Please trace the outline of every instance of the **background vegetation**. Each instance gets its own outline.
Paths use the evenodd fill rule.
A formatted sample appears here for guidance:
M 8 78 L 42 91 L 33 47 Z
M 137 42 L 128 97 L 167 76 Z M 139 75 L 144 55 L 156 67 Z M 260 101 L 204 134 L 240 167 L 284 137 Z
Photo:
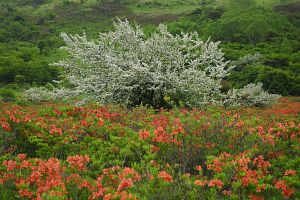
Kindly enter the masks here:
M 235 1 L 223 0 L 138 0 L 133 1 L 125 0 L 20 0 L 12 1 L 1 0 L 0 7 L 0 94 L 4 99 L 8 93 L 12 96 L 18 95 L 21 90 L 38 85 L 45 85 L 53 79 L 59 79 L 60 69 L 49 64 L 67 56 L 65 52 L 58 48 L 64 44 L 62 40 L 58 35 L 62 32 L 77 34 L 85 32 L 89 38 L 96 38 L 99 31 L 107 31 L 112 28 L 112 23 L 116 16 L 141 24 L 148 35 L 155 31 L 157 23 L 163 23 L 167 24 L 171 33 L 176 34 L 183 32 L 197 31 L 203 39 L 210 37 L 214 40 L 222 40 L 221 46 L 226 54 L 226 59 L 233 60 L 238 67 L 235 70 L 224 84 L 224 91 L 233 87 L 240 88 L 251 82 L 263 82 L 264 88 L 269 92 L 285 95 L 300 95 L 300 87 L 300 3 L 292 0 L 239 0 Z M 259 52 L 259 58 L 255 59 L 248 55 L 253 55 Z M 5 98 L 10 101 L 15 98 Z

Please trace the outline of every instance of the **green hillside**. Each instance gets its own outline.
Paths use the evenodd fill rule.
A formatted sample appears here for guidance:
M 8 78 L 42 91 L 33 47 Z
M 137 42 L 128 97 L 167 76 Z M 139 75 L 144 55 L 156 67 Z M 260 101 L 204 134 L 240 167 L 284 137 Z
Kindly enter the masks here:
M 59 79 L 60 69 L 49 64 L 53 63 L 68 55 L 58 48 L 64 45 L 59 35 L 62 32 L 77 34 L 86 33 L 89 38 L 97 38 L 99 32 L 110 30 L 116 17 L 123 19 L 126 18 L 132 22 L 136 22 L 143 27 L 147 36 L 156 30 L 156 25 L 160 23 L 167 23 L 171 33 L 176 34 L 197 31 L 203 39 L 210 37 L 214 40 L 220 40 L 227 59 L 232 60 L 237 67 L 230 77 L 224 84 L 224 90 L 234 87 L 242 87 L 249 82 L 263 82 L 267 91 L 284 95 L 300 95 L 300 3 L 292 0 L 169 0 L 154 0 L 1 0 L 0 5 L 0 82 L 1 88 L 0 95 L 5 96 L 9 95 L 14 96 L 13 92 L 17 92 L 35 85 L 44 85 L 54 80 Z M 259 53 L 257 59 L 250 56 Z

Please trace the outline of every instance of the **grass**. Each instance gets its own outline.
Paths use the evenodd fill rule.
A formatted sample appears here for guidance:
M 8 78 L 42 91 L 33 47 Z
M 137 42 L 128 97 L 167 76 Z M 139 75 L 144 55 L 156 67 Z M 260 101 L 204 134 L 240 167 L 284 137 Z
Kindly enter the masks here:
M 21 13 L 23 13 L 36 22 L 39 19 L 43 17 L 47 18 L 51 13 L 56 15 L 55 24 L 50 26 L 59 29 L 59 31 L 66 31 L 70 30 L 70 33 L 88 31 L 98 29 L 98 31 L 103 31 L 108 29 L 104 27 L 108 25 L 116 15 L 121 18 L 125 18 L 125 17 L 143 24 L 157 24 L 165 21 L 176 20 L 177 18 L 194 10 L 200 6 L 199 0 L 124 0 L 120 1 L 112 0 L 85 0 L 82 4 L 80 0 L 69 0 L 70 4 L 63 3 L 63 0 L 53 0 L 37 6 L 27 5 L 22 5 L 17 1 L 14 2 L 10 1 L 5 1 L 11 3 Z M 232 0 L 211 0 L 209 3 L 213 6 L 226 6 L 224 7 L 236 6 Z M 282 2 L 282 0 L 253 0 L 258 5 L 270 7 Z M 240 0 L 240 6 L 245 6 L 244 0 Z M 296 2 L 296 0 L 285 0 L 286 3 Z M 68 25 L 72 23 L 72 27 Z
M 169 14 L 180 14 L 192 11 L 193 10 L 199 6 L 199 2 L 198 1 L 190 0 L 183 1 L 175 0 L 166 0 L 162 1 L 152 0 L 140 0 L 134 4 L 128 5 L 131 9 L 133 13 L 137 14 L 141 14 L 143 13 L 156 15 Z

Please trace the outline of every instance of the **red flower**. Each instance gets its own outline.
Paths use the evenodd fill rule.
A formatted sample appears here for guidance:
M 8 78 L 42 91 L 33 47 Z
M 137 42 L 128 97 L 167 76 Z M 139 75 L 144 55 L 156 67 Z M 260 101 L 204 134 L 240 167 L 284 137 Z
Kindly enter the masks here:
M 257 166 L 259 168 L 265 172 L 267 172 L 267 168 L 271 166 L 271 165 L 268 161 L 264 161 L 264 159 L 262 155 L 261 155 L 257 157 L 256 157 L 253 162 L 253 164 Z
M 289 197 L 294 193 L 294 190 L 293 189 L 289 189 L 287 188 L 283 190 L 282 193 L 284 196 L 288 198 Z
M 26 158 L 26 154 L 19 154 L 18 157 L 20 160 L 25 160 Z
M 89 126 L 88 122 L 84 119 L 85 120 L 81 120 L 80 122 L 83 127 L 88 127 Z
M 213 179 L 209 181 L 208 186 L 210 187 L 217 186 L 220 190 L 222 188 L 223 184 L 224 183 L 220 180 L 218 179 Z
M 30 192 L 26 189 L 20 189 L 18 192 L 21 197 L 25 197 L 32 198 L 32 192 Z
M 147 139 L 150 135 L 150 133 L 148 131 L 144 130 L 143 130 L 139 132 L 139 137 L 142 141 L 143 140 Z
M 113 198 L 113 194 L 109 193 L 110 194 L 106 194 L 103 199 L 104 200 L 109 200 Z
M 296 175 L 296 171 L 294 170 L 286 170 L 284 174 L 286 176 L 292 175 Z
M 5 122 L 1 122 L 1 127 L 2 125 L 3 130 L 7 131 L 11 131 L 11 127 L 10 127 L 9 123 Z
M 3 162 L 3 166 L 6 166 L 7 170 L 10 171 L 14 170 L 17 166 L 17 162 L 12 160 L 8 160 L 10 161 L 5 161 Z
M 27 168 L 31 166 L 31 163 L 29 161 L 25 160 L 23 160 L 20 165 L 21 170 L 23 168 Z
M 258 183 L 258 179 L 259 177 L 256 170 L 248 170 L 247 169 L 246 174 L 242 179 L 242 185 L 244 186 L 248 186 L 250 184 L 257 185 Z
M 133 182 L 131 178 L 127 178 L 129 179 L 123 179 L 119 185 L 117 190 L 120 191 L 125 188 L 128 188 L 133 186 Z
M 98 199 L 104 195 L 104 191 L 102 187 L 101 190 L 100 188 L 97 192 L 93 192 L 92 195 L 91 199 Z
M 78 187 L 83 188 L 91 189 L 91 183 L 89 181 L 85 180 L 83 180 L 80 185 L 80 186 Z
M 278 180 L 275 184 L 275 188 L 284 190 L 285 188 L 286 190 L 286 184 L 284 180 Z
M 83 156 L 80 156 L 77 155 L 73 156 L 69 156 L 68 155 L 67 160 L 71 166 L 71 167 L 76 168 L 79 170 L 85 170 L 86 166 L 85 166 L 90 160 L 90 159 L 87 155 Z
M 223 163 L 218 159 L 220 158 L 216 158 L 214 159 L 212 164 L 208 164 L 207 167 L 209 170 L 212 170 L 216 172 L 222 172 L 222 168 L 224 164 L 225 163 Z
M 42 174 L 38 171 L 33 171 L 31 175 L 28 177 L 27 182 L 32 183 L 37 183 L 41 181 Z
M 56 127 L 57 126 L 53 124 L 51 125 L 50 126 L 50 131 L 49 131 L 51 134 L 55 134 L 62 135 L 62 128 Z
M 165 182 L 172 182 L 173 180 L 171 175 L 170 175 L 165 171 L 161 171 L 160 173 L 159 171 L 158 178 L 160 178 L 164 179 Z
M 134 169 L 127 167 L 124 168 L 124 169 L 121 177 L 124 178 L 130 178 L 128 177 L 132 178 L 133 181 L 138 181 L 142 178 L 141 177 Z
M 231 196 L 233 194 L 232 191 L 228 190 L 224 190 L 222 193 L 226 196 Z
M 98 124 L 97 123 L 98 127 L 100 127 L 104 125 L 104 120 L 101 118 L 100 117 Z
M 206 185 L 206 181 L 196 180 L 195 180 L 194 184 L 202 187 Z
M 197 165 L 199 166 L 196 166 L 196 170 L 201 171 L 202 169 L 201 165 Z
M 154 130 L 154 132 L 155 138 L 154 136 L 153 141 L 160 143 L 166 143 L 170 142 L 170 135 L 165 132 L 163 127 L 158 127 L 158 128 Z
M 291 196 L 294 192 L 294 190 L 292 189 L 287 188 L 286 183 L 284 180 L 278 180 L 275 184 L 275 188 L 280 189 L 282 189 L 282 195 L 286 197 L 287 197 Z
M 20 123 L 20 120 L 15 117 L 14 115 L 10 115 L 10 120 L 16 123 Z

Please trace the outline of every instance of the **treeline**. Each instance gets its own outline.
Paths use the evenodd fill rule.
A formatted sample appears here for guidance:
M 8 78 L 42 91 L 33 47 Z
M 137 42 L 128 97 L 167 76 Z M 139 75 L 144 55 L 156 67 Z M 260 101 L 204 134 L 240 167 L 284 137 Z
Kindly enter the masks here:
M 241 7 L 229 10 L 223 7 L 213 7 L 209 5 L 205 5 L 198 9 L 188 16 L 181 18 L 179 21 L 170 23 L 169 28 L 172 33 L 177 34 L 181 32 L 190 32 L 197 31 L 202 37 L 206 38 L 210 37 L 214 40 L 218 40 L 222 41 L 222 47 L 225 53 L 226 58 L 234 61 L 233 63 L 237 66 L 234 71 L 228 79 L 227 87 L 236 87 L 240 88 L 251 82 L 262 82 L 267 91 L 284 95 L 300 95 L 300 33 L 299 24 L 296 18 L 300 19 L 300 14 L 296 15 L 294 10 L 291 11 L 294 18 L 290 19 L 290 15 L 285 8 L 284 12 L 287 16 L 283 15 L 278 12 L 282 7 L 278 6 L 277 11 L 259 6 L 253 6 L 245 8 Z M 298 8 L 300 12 L 300 3 L 295 3 L 294 7 Z

